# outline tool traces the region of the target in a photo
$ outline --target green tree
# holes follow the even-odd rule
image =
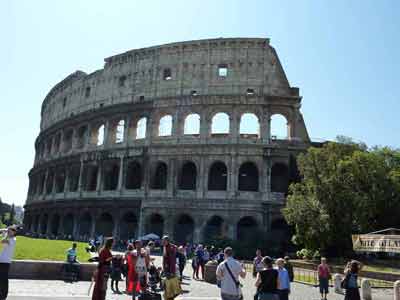
[[[296,227],[296,236],[294,240],[299,244],[311,250],[321,250],[336,254],[343,254],[351,249],[351,234],[376,230],[395,225],[400,211],[400,152],[386,148],[376,148],[368,151],[366,145],[355,143],[350,138],[340,137],[338,143],[327,143],[321,148],[310,148],[305,154],[298,156],[298,165],[302,181],[290,186],[287,206],[283,211],[288,223]]]

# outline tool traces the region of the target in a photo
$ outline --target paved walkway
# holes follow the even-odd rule
[[[90,286],[90,282],[66,283],[62,281],[17,280],[10,280],[10,300],[77,300],[86,300],[91,299],[88,295],[88,291]],[[176,300],[219,300],[219,288],[215,285],[209,284],[203,281],[199,281],[191,279],[191,267],[188,263],[185,273],[185,278],[182,286],[184,293]],[[293,283],[292,288],[292,293],[289,300],[320,300],[317,288],[297,283]],[[249,273],[246,279],[242,280],[244,286],[243,291],[245,300],[252,300],[255,291],[254,280]],[[390,290],[374,289],[373,300],[393,300],[393,292]],[[131,299],[128,295],[122,295],[112,294],[111,289],[108,290],[107,300],[126,300]],[[343,300],[345,296],[336,294],[332,291],[328,298],[330,300]],[[124,286],[124,282],[119,283],[121,291]],[[158,266],[160,258],[157,258],[156,263]]]

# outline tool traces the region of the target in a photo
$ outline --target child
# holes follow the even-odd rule
[[[116,293],[120,294],[121,292],[119,291],[118,284],[121,279],[122,268],[123,260],[121,255],[117,255],[112,258],[111,271],[111,288],[114,293]],[[114,281],[115,283],[115,290],[114,287]]]

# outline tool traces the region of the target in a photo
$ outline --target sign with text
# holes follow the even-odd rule
[[[363,235],[352,235],[353,247],[354,251],[363,252],[379,252],[396,253],[400,253],[400,235],[392,235],[370,234],[365,234]]]

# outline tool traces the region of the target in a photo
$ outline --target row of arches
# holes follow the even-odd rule
[[[166,114],[159,117],[156,131],[151,127],[149,123],[148,117],[141,117],[135,122],[122,118],[115,119],[108,122],[103,122],[87,125],[83,125],[78,128],[69,128],[57,133],[46,141],[39,143],[37,151],[37,157],[38,159],[47,157],[61,153],[67,153],[73,149],[82,149],[88,145],[91,145],[99,147],[104,145],[121,144],[130,138],[134,140],[140,140],[145,139],[150,135],[154,135],[160,137],[167,137],[175,135],[174,128],[174,122],[179,122],[170,114]],[[260,123],[260,119],[255,113],[243,113],[240,117],[240,121],[238,127],[238,133],[243,138],[261,138],[262,135]],[[217,112],[211,118],[211,125],[208,131],[211,136],[226,136],[232,134],[231,117],[227,112]],[[268,136],[273,139],[289,139],[289,124],[285,116],[278,114],[274,114],[270,117],[269,124],[270,131]],[[182,134],[186,136],[198,137],[201,133],[201,116],[197,113],[189,113],[183,120]]]
[[[111,191],[119,189],[136,190],[144,189],[146,184],[150,189],[159,190],[167,190],[169,179],[173,175],[167,163],[163,161],[154,162],[151,166],[147,177],[145,171],[147,170],[140,161],[134,160],[126,162],[122,160],[110,160],[101,162],[101,164],[93,163],[87,163],[82,166],[75,164],[68,166],[54,168],[31,176],[29,188],[29,195],[38,195],[67,192],[86,191],[94,191],[98,190]],[[237,191],[261,192],[261,181],[266,179],[261,176],[258,166],[252,161],[243,162],[236,170],[229,170],[224,161],[214,161],[209,167],[207,177],[207,191],[228,191],[228,177],[237,176]],[[180,190],[197,190],[202,189],[199,183],[199,168],[194,161],[182,161],[174,184]],[[286,193],[289,185],[289,171],[287,165],[283,163],[273,163],[270,174],[270,192]]]
[[[89,212],[87,212],[76,218],[72,213],[62,216],[59,214],[52,214],[54,215],[45,214],[38,216],[26,218],[25,223],[26,228],[29,228],[31,232],[44,235],[56,236],[70,236],[87,237],[101,234],[107,236],[113,236],[116,232],[121,239],[126,239],[134,237],[137,237],[138,227],[138,219],[134,212],[128,212],[121,217],[117,222],[110,213],[102,213],[98,218],[94,218]],[[118,232],[115,231],[115,228],[118,223]]]
[[[230,238],[243,240],[250,236],[253,236],[256,231],[261,229],[262,225],[252,216],[244,216],[234,223],[218,215],[213,215],[207,219],[204,224],[197,224],[195,218],[188,214],[180,214],[173,218],[172,224],[168,224],[167,220],[160,214],[154,213],[145,218],[143,232],[140,232],[138,216],[133,212],[127,212],[118,219],[108,212],[104,212],[97,217],[95,217],[88,211],[80,215],[75,215],[71,212],[66,215],[61,215],[57,213],[50,215],[46,213],[34,216],[27,216],[24,221],[24,225],[30,232],[47,236],[54,237],[72,236],[76,239],[85,239],[96,235],[111,236],[116,236],[122,240],[136,238],[141,234],[154,233],[160,236],[167,234],[171,235],[176,243],[180,244],[188,242],[214,240],[218,238]],[[277,226],[281,226],[281,222],[277,222]],[[273,222],[271,229],[273,230],[275,226]]]

